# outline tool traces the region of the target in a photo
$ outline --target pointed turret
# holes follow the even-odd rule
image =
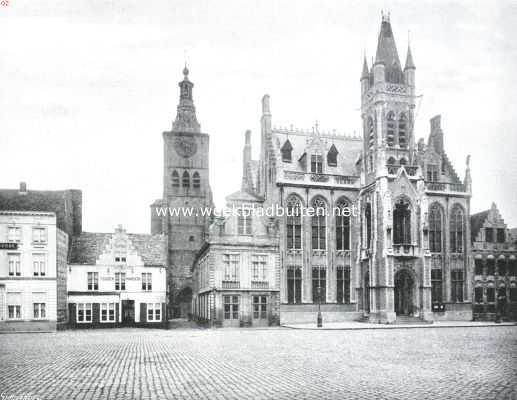
[[[365,54],[364,58],[362,72],[361,76],[361,80],[370,78],[369,77],[369,70],[367,60]]]
[[[464,183],[466,191],[469,193],[473,192],[472,191],[472,182],[470,166],[470,155],[468,155],[466,159],[466,167]],[[494,202],[493,205],[494,206],[495,206]]]
[[[404,70],[411,69],[416,69],[415,65],[414,64],[413,58],[410,46],[408,43],[408,47],[406,61]]]
[[[173,132],[185,132],[200,133],[200,125],[197,120],[196,116],[195,107],[193,101],[192,91],[194,84],[188,79],[189,71],[186,65],[183,70],[184,80],[179,82],[180,92],[180,100],[177,109],[177,115],[173,125]]]
[[[398,54],[395,41],[391,27],[389,15],[383,15],[382,18],[381,28],[379,33],[378,42],[375,60],[375,65],[380,64],[384,64],[385,70],[385,81],[393,83],[404,83],[401,65]]]

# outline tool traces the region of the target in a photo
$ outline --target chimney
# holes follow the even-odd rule
[[[248,182],[247,175],[247,169],[249,164],[251,160],[251,131],[246,129],[245,136],[245,144],[243,150],[243,158],[242,175],[242,179],[241,190],[245,191],[249,191],[251,190],[250,186],[250,182]]]
[[[437,153],[442,154],[444,149],[444,143],[443,132],[441,128],[441,115],[436,115],[435,117],[431,118],[430,122],[431,128],[430,138],[430,143],[434,148]]]
[[[26,195],[27,193],[27,186],[26,182],[20,182],[19,189],[19,194],[22,195]]]

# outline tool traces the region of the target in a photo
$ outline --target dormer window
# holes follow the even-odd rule
[[[287,163],[291,163],[292,159],[292,146],[289,140],[286,140],[286,141],[282,147],[281,149],[282,157],[282,161]]]
[[[328,166],[332,166],[333,167],[337,166],[337,161],[338,151],[334,144],[333,143],[327,155],[327,160]]]
[[[427,180],[430,182],[436,182],[440,179],[438,179],[439,170],[437,165],[428,164],[427,167]]]
[[[493,243],[494,241],[494,232],[493,228],[485,228],[485,241],[489,243]]]
[[[322,168],[323,162],[323,158],[321,154],[312,154],[311,157],[311,172],[314,173],[319,173],[319,174],[323,172],[323,166]]]

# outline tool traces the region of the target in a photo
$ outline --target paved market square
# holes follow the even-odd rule
[[[283,328],[269,329],[205,329],[159,330],[119,329],[30,334],[0,334],[0,398],[7,399],[314,399],[517,399],[517,326],[493,326],[488,327],[333,331],[296,330]]]

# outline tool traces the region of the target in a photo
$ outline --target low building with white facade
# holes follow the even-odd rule
[[[58,283],[58,276],[61,280],[66,272],[66,257],[68,246],[68,235],[56,227],[56,213],[50,212],[0,211],[0,331],[47,331],[56,329],[57,313],[57,308],[65,308],[64,304],[58,305],[58,288],[64,289],[64,282]]]
[[[167,327],[166,296],[167,237],[163,235],[129,234],[120,226],[112,233],[94,233],[84,232],[73,239],[69,264],[67,285],[68,289],[69,320],[71,327],[80,328],[127,326]]]

